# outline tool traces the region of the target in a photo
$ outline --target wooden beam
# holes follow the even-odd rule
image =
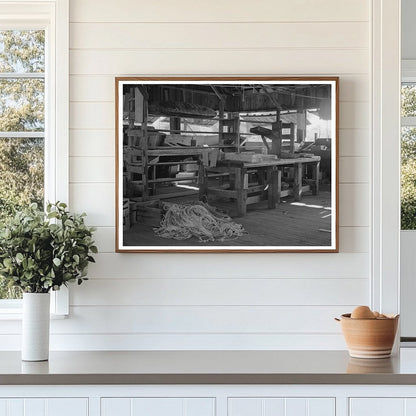
[[[282,110],[281,104],[277,101],[273,95],[267,90],[265,85],[262,85],[263,90],[264,92],[269,98],[276,107],[277,109]]]
[[[215,94],[218,98],[220,101],[221,102],[225,102],[225,98],[217,89],[214,85],[210,85],[212,90],[213,90]]]

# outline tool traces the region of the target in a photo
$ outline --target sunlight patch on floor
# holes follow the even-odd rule
[[[312,208],[323,209],[331,211],[332,210],[331,207],[326,207],[321,205],[317,205],[309,204],[298,202],[293,202],[289,204],[291,205]]]

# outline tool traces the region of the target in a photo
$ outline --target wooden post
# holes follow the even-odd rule
[[[237,216],[245,216],[247,209],[247,198],[248,178],[246,168],[242,167],[243,168],[235,168],[235,188],[237,192]]]
[[[295,150],[295,145],[294,147],[295,139],[295,128],[294,123],[289,123],[290,125],[290,134],[289,132],[290,140],[290,149],[289,154],[290,152],[291,157],[293,157]]]
[[[272,166],[267,168],[267,182],[269,187],[268,188],[268,208],[273,210],[276,206],[278,195],[278,170],[276,166]]]
[[[282,180],[282,170],[279,168],[277,168],[277,190],[276,203],[280,203],[281,201]]]
[[[208,177],[206,169],[201,160],[199,162],[198,180],[199,192],[199,200],[204,201],[205,199],[207,203],[208,196],[207,194],[208,188]]]
[[[276,122],[272,123],[272,130],[276,139],[272,140],[272,154],[273,154],[277,155],[280,159],[281,155],[282,137],[281,139],[282,131],[282,127],[280,117],[280,110],[276,110]]]
[[[134,109],[135,113],[134,120],[135,123],[142,123],[143,121],[143,115],[144,111],[143,110],[143,106],[144,98],[139,89],[140,88],[135,88],[134,93]]]
[[[224,145],[223,132],[224,134],[224,121],[223,123],[224,117],[224,102],[225,101],[221,100],[219,102],[219,143],[220,145]]]
[[[157,165],[155,163],[153,166],[153,179],[156,179],[157,175],[157,168],[156,170]],[[156,194],[156,183],[155,181],[152,185],[152,190],[153,194]]]
[[[269,181],[268,174],[268,168],[264,169],[259,167],[257,170],[256,174],[257,176],[257,181],[259,185],[269,184],[268,179]]]
[[[171,133],[175,133],[179,134],[181,130],[181,118],[179,117],[170,117],[170,127]]]
[[[305,140],[306,134],[306,116],[307,116],[306,112],[307,111],[302,108],[298,108],[297,113],[297,135],[296,139],[297,143],[299,143]]]
[[[293,188],[295,202],[296,201],[300,201],[302,197],[302,178],[303,168],[302,163],[296,163],[294,169],[294,175],[295,173],[294,182],[294,190]]]
[[[318,161],[314,164],[313,169],[313,178],[312,193],[313,195],[317,195],[319,192],[319,180],[320,162]]]
[[[143,167],[142,181],[143,183],[143,200],[147,200],[149,195],[148,172],[148,138],[149,140],[148,133],[147,125],[148,119],[148,97],[144,97],[143,106],[143,115],[142,132],[141,145],[143,153],[142,159]]]
[[[232,113],[231,117],[233,118],[232,132],[235,134],[235,142],[237,150],[237,153],[240,153],[240,117],[239,113]]]
[[[128,96],[129,108],[129,118],[128,116],[129,122],[129,129],[133,129],[134,128],[135,110],[134,87],[131,87],[129,90]]]

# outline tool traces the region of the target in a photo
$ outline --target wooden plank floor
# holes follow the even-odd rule
[[[188,240],[180,241],[158,237],[154,234],[152,226],[145,223],[137,223],[128,231],[124,231],[124,245],[129,246],[193,246],[197,247],[218,246],[329,246],[331,242],[331,233],[325,231],[331,231],[331,200],[329,192],[324,191],[315,196],[305,194],[301,202],[295,203],[292,196],[286,198],[272,210],[267,209],[267,201],[248,206],[248,213],[243,217],[232,219],[243,226],[247,233],[234,241],[201,243],[194,237]],[[195,201],[198,196],[179,200],[170,200],[168,201],[181,203]],[[211,205],[216,206],[222,209],[227,208],[227,204],[211,201]]]

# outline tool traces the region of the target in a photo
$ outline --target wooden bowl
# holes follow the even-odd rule
[[[399,315],[378,319],[352,319],[350,314],[343,314],[340,319],[342,331],[348,347],[350,356],[356,358],[366,358],[370,359],[379,358],[387,358],[391,356],[391,352],[394,342],[398,326]]]

